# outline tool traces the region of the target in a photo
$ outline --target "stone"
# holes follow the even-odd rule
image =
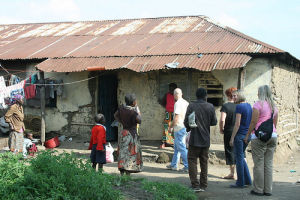
[[[158,157],[157,161],[155,162],[162,163],[166,163],[170,162],[170,158],[169,158],[168,154],[167,154],[163,152],[159,154]]]

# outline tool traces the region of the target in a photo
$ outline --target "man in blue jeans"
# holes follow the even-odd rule
[[[170,132],[174,132],[174,152],[171,164],[166,167],[169,169],[178,171],[178,165],[180,157],[181,155],[184,167],[184,168],[180,169],[180,171],[187,172],[188,172],[188,168],[187,151],[186,147],[185,140],[187,134],[186,129],[184,125],[184,120],[187,108],[189,104],[187,101],[182,98],[182,92],[180,88],[176,88],[174,91],[174,98],[176,102],[174,106],[174,115],[173,120],[170,126]]]

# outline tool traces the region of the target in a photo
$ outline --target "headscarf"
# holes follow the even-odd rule
[[[18,94],[14,95],[14,96],[10,98],[10,104],[12,105],[18,102],[21,102],[22,101],[24,97],[21,95],[19,94]]]

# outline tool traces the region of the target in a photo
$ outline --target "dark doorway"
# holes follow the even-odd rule
[[[117,109],[118,108],[117,97],[117,89],[118,83],[117,76],[115,75],[104,75],[99,77],[99,94],[98,92],[99,98],[99,107],[98,111],[105,115],[106,121],[106,125],[105,123],[106,129],[106,137],[107,141],[116,141],[117,139],[118,132],[117,127],[111,127],[111,125],[114,120],[114,113]]]

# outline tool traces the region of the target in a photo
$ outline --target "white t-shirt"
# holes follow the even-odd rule
[[[23,147],[23,156],[26,157],[27,155],[27,148],[28,148],[33,144],[31,140],[27,138],[24,138]]]
[[[186,115],[187,108],[189,104],[187,101],[182,98],[181,98],[177,100],[174,105],[174,117],[175,119],[175,115],[178,114],[179,116],[178,122],[179,123],[175,124],[174,128],[174,132],[177,132],[183,128],[185,128],[184,123],[185,113]]]

